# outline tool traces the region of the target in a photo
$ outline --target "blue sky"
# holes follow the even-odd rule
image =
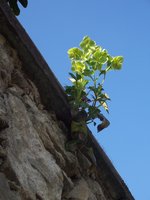
[[[29,0],[29,4],[27,9],[21,9],[20,21],[36,45],[58,79],[63,86],[69,83],[68,78],[68,73],[70,70],[70,62],[67,54],[67,50],[72,47],[77,46],[85,35],[89,36],[109,52],[112,56],[122,55],[124,59],[123,69],[120,71],[110,72],[107,77],[104,87],[112,100],[109,104],[110,114],[108,115],[104,113],[112,124],[105,130],[101,134],[97,134],[93,127],[92,131],[99,142],[126,183],[136,200],[150,200],[149,186],[150,172],[150,141],[150,108],[149,104],[150,100],[150,26],[150,0],[128,0],[124,1],[120,0],[104,0],[78,0],[74,1],[66,0],[61,1],[55,0],[56,1],[43,0],[36,1]]]

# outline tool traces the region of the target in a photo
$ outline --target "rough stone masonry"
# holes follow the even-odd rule
[[[77,156],[65,150],[64,145],[67,139],[66,136],[68,131],[63,122],[57,120],[54,112],[48,112],[41,103],[39,92],[35,85],[22,70],[22,63],[17,54],[17,51],[12,47],[4,36],[0,34],[0,200],[65,200],[69,199],[80,200],[106,200],[105,196],[101,187],[94,176],[92,176],[87,173],[88,169],[91,164],[84,155]]]

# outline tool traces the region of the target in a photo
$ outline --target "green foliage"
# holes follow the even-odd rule
[[[71,68],[72,72],[69,73],[72,84],[71,86],[66,86],[65,88],[72,110],[77,112],[82,111],[86,111],[87,115],[86,122],[87,124],[93,122],[96,126],[95,120],[98,116],[101,111],[102,106],[108,113],[109,111],[107,101],[110,100],[108,94],[104,92],[103,86],[107,73],[112,70],[120,70],[122,66],[123,60],[122,56],[113,57],[108,54],[107,50],[106,50],[99,46],[92,40],[87,36],[83,38],[80,44],[80,48],[72,48],[68,50],[68,54],[70,59],[71,59],[71,63],[72,67]]]
[[[24,8],[26,8],[28,4],[28,0],[6,0],[7,4],[8,3],[12,10],[15,15],[19,15],[20,14],[20,10],[18,5],[18,1]]]

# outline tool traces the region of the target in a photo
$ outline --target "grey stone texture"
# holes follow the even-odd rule
[[[65,150],[65,143],[67,140],[68,130],[64,123],[56,118],[55,113],[45,109],[41,102],[40,94],[36,86],[23,71],[23,64],[16,51],[9,43],[4,36],[0,34],[0,200],[68,200],[106,200],[102,187],[96,177],[88,173],[89,167],[93,164],[82,154],[79,156]]]

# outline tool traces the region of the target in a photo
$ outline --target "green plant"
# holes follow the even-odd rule
[[[72,84],[71,86],[66,86],[65,89],[66,93],[67,93],[71,108],[75,113],[81,113],[86,112],[86,119],[85,117],[86,124],[93,123],[96,125],[95,119],[99,119],[102,121],[106,118],[101,114],[101,110],[102,106],[107,112],[109,112],[108,108],[107,101],[110,100],[109,96],[105,92],[103,87],[106,76],[107,73],[112,70],[120,70],[122,66],[123,61],[123,57],[119,56],[113,57],[108,54],[107,50],[103,49],[87,36],[83,38],[80,44],[80,48],[72,48],[68,50],[68,54],[70,59],[71,59],[71,63],[72,67],[71,68],[72,72],[69,73]],[[102,126],[98,125],[97,128],[98,132],[102,130]]]
[[[26,8],[28,4],[28,0],[6,0],[7,4],[8,3],[12,10],[15,15],[19,15],[20,14],[20,10],[18,5],[18,1],[24,8]]]

